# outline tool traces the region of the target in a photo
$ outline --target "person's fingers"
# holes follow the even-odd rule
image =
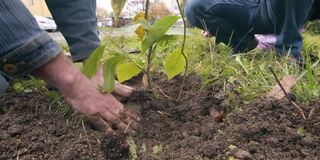
[[[94,115],[90,117],[88,117],[88,119],[97,129],[106,134],[113,134],[115,132],[107,122],[99,116],[98,115]]]
[[[130,128],[134,129],[135,130],[140,130],[142,127],[138,122],[127,116],[127,117],[122,120],[124,122],[130,126]]]
[[[123,112],[125,108],[124,108],[123,104],[118,101],[114,96],[110,94],[106,94],[105,97],[106,104],[110,104],[108,105],[103,106],[106,107],[103,109],[110,110],[113,114],[118,115]]]
[[[114,88],[114,93],[121,96],[128,97],[133,93],[134,90],[135,89],[129,86],[123,85],[118,82],[116,82],[115,89]]]
[[[133,129],[131,128],[129,123],[127,124],[126,124],[120,119],[116,116],[111,113],[112,112],[104,111],[106,112],[100,113],[100,117],[106,121],[111,122],[113,126],[119,130],[124,133],[133,133]]]
[[[141,120],[137,113],[134,112],[128,109],[125,109],[123,113],[124,114],[126,115],[135,121],[138,122]]]

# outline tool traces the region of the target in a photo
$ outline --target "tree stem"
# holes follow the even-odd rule
[[[183,56],[185,60],[185,69],[183,78],[183,82],[182,82],[178,97],[177,101],[178,100],[179,101],[181,97],[187,76],[188,68],[189,63],[186,55],[184,52],[186,40],[186,22],[184,14],[181,6],[179,0],[176,0],[176,2],[178,6],[181,16],[182,20],[183,20],[184,30],[183,43],[182,41],[181,53]]]

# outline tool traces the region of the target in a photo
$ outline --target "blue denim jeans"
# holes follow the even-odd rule
[[[271,20],[268,17],[267,11],[260,8],[259,0],[192,0],[188,0],[186,7],[186,14],[191,24],[195,26],[204,30],[207,30],[211,33],[216,37],[216,43],[222,42],[231,46],[235,50],[241,52],[246,51],[246,49],[253,49],[257,43],[255,42],[254,33],[261,33],[273,32],[274,30]]]
[[[8,76],[13,76],[26,74],[43,65],[62,52],[62,50],[56,42],[52,40],[48,34],[40,29],[35,19],[20,0],[5,0],[0,2],[0,77],[2,72]],[[74,61],[80,61],[86,59],[94,49],[98,47],[100,42],[97,32],[96,25],[96,17],[95,12],[96,4],[96,0],[47,0],[46,2],[58,26],[68,43]],[[3,82],[2,85],[6,85]]]
[[[276,34],[277,38],[276,47],[278,54],[287,53],[289,50],[294,57],[299,58],[302,47],[302,39],[299,31],[306,19],[314,0],[234,0],[188,0],[186,6],[186,16],[191,24],[199,28],[210,31],[216,38],[216,43],[222,42],[230,45],[237,51],[244,51],[247,49],[253,49],[255,44],[257,44],[253,34]]]

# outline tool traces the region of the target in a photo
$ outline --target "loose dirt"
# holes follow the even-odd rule
[[[112,136],[104,136],[100,133],[92,129],[85,123],[84,128],[80,120],[71,120],[67,121],[65,117],[61,117],[49,109],[51,104],[49,98],[39,93],[10,93],[0,96],[0,160],[15,159],[89,159],[108,159],[113,160],[126,159],[135,152],[141,160],[159,159],[200,160],[236,158],[234,159],[320,159],[320,102],[315,102],[302,107],[307,115],[312,110],[312,115],[307,121],[303,121],[301,117],[286,100],[276,100],[261,97],[254,102],[243,102],[241,95],[238,95],[238,100],[228,101],[228,95],[223,92],[226,87],[218,83],[208,87],[202,88],[201,80],[195,76],[188,77],[181,103],[176,101],[182,79],[178,77],[171,81],[166,80],[162,76],[155,78],[156,85],[162,88],[156,90],[156,98],[150,91],[136,94],[130,98],[119,98],[125,105],[138,111],[143,118],[143,128],[138,134],[133,136],[133,141],[137,147],[131,144],[131,155],[129,151],[129,146],[122,137]],[[224,111],[224,118],[222,123],[218,123],[212,111]]]

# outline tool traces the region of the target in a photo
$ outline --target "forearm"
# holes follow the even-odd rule
[[[90,81],[86,78],[74,64],[65,56],[61,53],[61,54],[51,60],[46,64],[42,66],[35,70],[34,70],[33,74],[43,79],[60,90],[63,95],[68,95],[68,97],[72,98],[78,95],[79,92],[83,92],[82,88],[83,88],[84,85],[89,86],[91,85]]]

